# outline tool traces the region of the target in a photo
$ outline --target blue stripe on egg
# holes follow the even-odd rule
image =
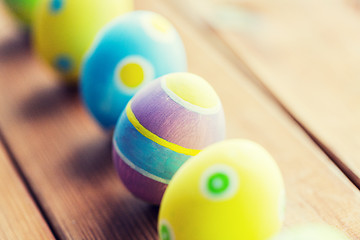
[[[151,174],[166,180],[170,180],[174,174],[178,169],[190,156],[176,152],[160,145],[141,134],[132,124],[129,120],[125,112],[124,111],[120,118],[121,125],[115,129],[114,136],[114,143],[124,156],[132,162],[137,167]]]

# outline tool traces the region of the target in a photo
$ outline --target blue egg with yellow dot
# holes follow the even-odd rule
[[[174,27],[170,22],[160,15],[149,11],[134,11],[117,18],[104,27],[97,36],[86,56],[84,60],[81,75],[81,91],[83,100],[88,110],[101,126],[105,128],[110,128],[114,127],[121,113],[132,96],[145,84],[163,75],[174,72],[183,72],[187,70],[186,55],[182,40]]]

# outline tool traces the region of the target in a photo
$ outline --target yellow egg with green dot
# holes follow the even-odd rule
[[[133,9],[133,4],[132,0],[94,0],[90,1],[86,0],[45,0],[41,2],[34,18],[34,42],[36,52],[55,69],[60,73],[67,82],[76,82],[78,77],[82,60],[85,54],[98,32],[103,26],[114,18]]]
[[[233,139],[214,144],[206,148],[183,164],[171,180],[162,200],[159,215],[158,231],[161,240],[178,240],[195,239],[199,240],[226,239],[240,239],[265,240],[279,232],[283,222],[285,201],[285,194],[284,185],[281,173],[276,163],[269,153],[261,146],[249,140]]]

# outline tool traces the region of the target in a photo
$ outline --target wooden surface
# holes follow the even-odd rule
[[[188,16],[210,27],[229,49],[237,55],[236,64],[247,69],[250,73],[252,80],[262,83],[274,96],[304,127],[348,176],[360,187],[360,160],[359,156],[360,140],[360,110],[359,106],[360,98],[360,5],[358,1],[330,0],[313,1],[309,0],[297,0],[293,1],[279,0],[243,0],[239,1],[223,0],[213,0],[185,1],[171,0]]]
[[[1,141],[0,142],[0,221],[0,239],[54,239],[52,234],[29,193],[25,187],[19,175],[16,171],[9,158]]]
[[[8,150],[24,176],[17,180],[24,181],[36,198],[49,227],[57,239],[157,239],[156,224],[158,208],[137,200],[128,193],[117,177],[112,164],[110,155],[111,133],[103,132],[88,115],[83,106],[76,90],[67,89],[57,81],[57,76],[33,54],[4,9],[0,7],[0,129],[8,146]],[[192,13],[181,10],[191,8],[178,8],[176,3],[163,0],[137,0],[136,5],[137,9],[153,10],[164,15],[176,25],[184,41],[188,56],[190,71],[200,75],[209,81],[219,94],[225,109],[229,138],[240,137],[255,140],[268,149],[277,161],[284,176],[287,193],[287,203],[285,227],[307,222],[326,222],[337,227],[347,233],[351,239],[360,239],[360,192],[322,150],[280,105],[287,104],[275,101],[259,84],[255,84],[245,67],[239,68],[227,51],[216,39],[206,26],[193,17],[186,17]],[[318,98],[312,101],[324,102],[324,99]],[[202,11],[198,8],[190,11]],[[0,203],[4,198],[0,194]],[[310,63],[309,68],[315,68]]]

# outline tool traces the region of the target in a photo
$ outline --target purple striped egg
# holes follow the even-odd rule
[[[173,175],[186,160],[200,152],[200,150],[211,144],[224,139],[225,135],[225,123],[223,109],[219,97],[211,86],[202,78],[196,75],[188,73],[172,73],[159,78],[145,86],[132,98],[118,120],[113,139],[113,157],[116,168],[125,186],[137,197],[154,204],[159,204],[166,188]]]

